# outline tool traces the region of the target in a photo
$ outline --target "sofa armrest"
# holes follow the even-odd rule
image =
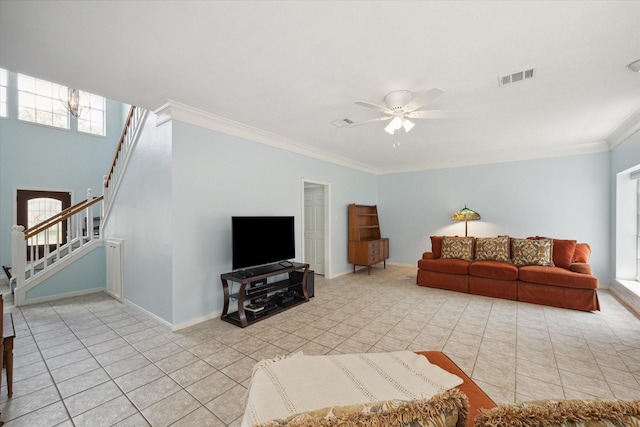
[[[422,259],[430,260],[435,259],[433,252],[424,252],[422,256]]]
[[[593,275],[592,272],[592,267],[589,265],[591,264],[574,262],[575,263],[572,263],[570,267],[570,271],[584,274]]]

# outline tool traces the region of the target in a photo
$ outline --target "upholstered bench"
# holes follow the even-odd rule
[[[476,384],[444,353],[437,351],[416,352],[426,357],[430,362],[463,379],[463,383],[456,387],[467,396],[469,403],[469,415],[467,421],[467,426],[472,427],[474,418],[476,417],[481,409],[490,409],[496,407],[496,403]]]
[[[406,425],[438,426],[445,425],[464,427],[472,426],[473,419],[480,410],[492,408],[495,404],[454,362],[441,352],[423,352],[395,351],[397,352],[346,354],[319,356],[306,356],[301,353],[260,361],[254,366],[242,427],[276,427],[280,426],[297,427],[352,425],[370,425],[395,427]]]

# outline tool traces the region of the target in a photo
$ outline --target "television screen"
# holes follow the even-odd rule
[[[248,217],[233,216],[232,221],[232,264],[234,270],[249,267],[296,258],[295,257],[294,216],[256,216]]]

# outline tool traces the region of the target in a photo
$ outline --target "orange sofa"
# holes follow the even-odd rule
[[[518,239],[502,236],[487,238],[431,236],[432,251],[424,253],[418,264],[417,281],[418,285],[525,302],[586,311],[599,311],[599,303],[597,294],[598,280],[592,273],[591,267],[588,263],[591,250],[588,244],[567,240],[533,237]]]

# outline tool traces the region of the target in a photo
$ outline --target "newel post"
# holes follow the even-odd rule
[[[86,221],[87,237],[90,242],[93,238],[93,206],[89,205],[86,210]],[[88,187],[87,192],[87,203],[89,203],[93,200],[92,189]]]
[[[27,255],[25,234],[24,233],[25,228],[20,225],[14,225],[12,228],[12,271],[16,281],[16,289],[20,289],[24,284],[25,280],[26,260]],[[16,298],[16,305],[24,301],[19,301],[19,298]]]
[[[102,224],[102,219],[105,217],[106,213],[106,206],[107,208],[109,202],[110,190],[108,186],[109,184],[109,176],[104,174],[103,179],[103,184],[102,193],[103,197],[101,213],[101,226]]]

